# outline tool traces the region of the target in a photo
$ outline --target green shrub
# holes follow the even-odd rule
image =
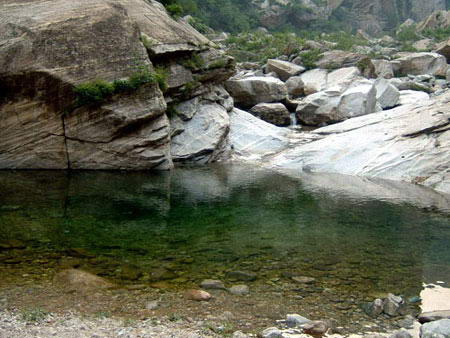
[[[40,308],[34,308],[32,309],[25,310],[21,313],[21,317],[23,321],[30,322],[39,322],[44,320],[49,314],[50,313]]]
[[[169,14],[174,17],[179,17],[183,14],[183,10],[181,6],[177,4],[170,4],[172,5],[168,5],[165,7]]]
[[[94,81],[80,84],[74,88],[74,91],[77,96],[77,105],[81,105],[92,104],[104,101],[106,98],[114,93],[114,88],[113,84],[102,80],[96,80]]]
[[[420,36],[417,34],[415,25],[411,25],[409,26],[403,27],[397,32],[396,36],[398,40],[403,42],[412,41],[416,41],[420,39]]]
[[[434,39],[439,42],[442,41],[447,40],[450,36],[450,27],[446,27],[448,28],[438,28],[434,30],[428,29],[422,32],[425,36],[429,38]]]
[[[308,69],[318,68],[317,67],[316,63],[320,58],[321,53],[320,49],[313,49],[305,52],[299,55],[302,61],[303,66]]]
[[[156,66],[154,75],[154,79],[159,86],[162,92],[166,92],[168,89],[168,70],[162,67],[157,67]]]
[[[190,57],[190,58],[183,61],[182,64],[184,66],[189,69],[194,70],[199,70],[204,68],[205,67],[205,63],[204,61],[198,53],[193,53]]]

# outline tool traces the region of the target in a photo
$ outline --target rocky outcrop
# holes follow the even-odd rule
[[[0,168],[67,169],[170,169],[173,165],[172,156],[178,161],[209,152],[212,145],[221,146],[221,142],[211,141],[209,132],[197,135],[196,140],[203,144],[186,156],[177,143],[190,132],[199,132],[194,125],[204,111],[208,110],[208,119],[223,120],[219,134],[227,132],[227,108],[232,100],[226,93],[215,99],[217,86],[234,74],[234,62],[207,39],[186,23],[174,21],[159,2],[139,0],[84,0],[78,1],[56,0],[49,3],[35,0],[18,1],[8,0],[0,4],[0,100],[0,125],[5,131],[0,136]],[[88,104],[76,103],[75,86],[101,79],[106,86],[116,80],[126,80],[143,72],[150,74],[155,72],[156,67],[166,76],[167,90],[163,95],[163,82],[149,81],[132,90],[125,90],[108,95]],[[186,123],[184,136],[180,133],[171,142],[171,126],[166,111],[176,105],[200,96],[212,110],[199,108],[199,116]]]
[[[448,165],[450,161],[450,118],[448,107],[450,100],[449,91],[435,99],[398,107],[390,110],[350,119],[334,125],[317,129],[310,133],[280,135],[277,146],[266,149],[262,161],[260,154],[253,156],[252,145],[258,139],[260,143],[264,138],[249,128],[234,125],[242,122],[232,118],[231,131],[234,140],[239,140],[238,157],[242,160],[257,161],[267,167],[290,173],[312,172],[333,173],[405,181],[425,185],[446,193],[450,193],[450,173]],[[282,148],[288,142],[290,147]],[[245,152],[240,149],[250,149]]]
[[[410,74],[415,75],[425,74],[441,76],[445,76],[448,67],[446,61],[445,57],[436,53],[398,53],[398,57],[395,61],[397,65],[397,72],[402,75],[406,75]]]

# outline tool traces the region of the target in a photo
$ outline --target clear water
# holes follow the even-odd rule
[[[54,257],[74,255],[74,251],[86,253],[85,268],[123,283],[150,283],[155,281],[150,271],[163,267],[172,273],[163,278],[177,289],[195,285],[204,278],[219,278],[226,281],[226,271],[243,270],[255,273],[259,278],[250,285],[278,288],[290,282],[289,276],[306,276],[316,278],[317,283],[302,289],[306,293],[320,297],[323,290],[332,290],[337,298],[346,299],[351,296],[357,303],[370,300],[381,294],[389,292],[410,297],[419,295],[425,283],[440,281],[443,287],[450,287],[450,220],[448,210],[427,211],[397,199],[382,199],[341,194],[324,189],[310,189],[306,179],[295,179],[259,169],[235,166],[217,166],[209,168],[178,169],[171,173],[117,172],[67,172],[46,171],[0,172],[0,244],[16,239],[26,243],[29,250],[55,252]],[[0,250],[0,272],[5,272],[12,255],[20,255],[20,250]],[[122,266],[131,266],[142,273],[137,279],[123,274]]]

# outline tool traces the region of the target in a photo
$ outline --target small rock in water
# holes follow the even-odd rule
[[[436,321],[435,321],[423,324],[420,330],[420,337],[423,338],[450,338],[450,319],[444,319]]]
[[[208,292],[201,290],[196,290],[192,289],[194,290],[189,290],[185,292],[185,297],[188,299],[198,301],[209,301],[212,297]]]
[[[235,295],[240,295],[240,296],[244,295],[249,294],[249,287],[246,285],[233,285],[229,290],[229,292]]]
[[[315,282],[315,278],[303,276],[294,276],[290,278],[296,282],[302,284],[310,284]]]
[[[149,301],[151,302],[147,302],[146,307],[147,310],[154,310],[158,308],[159,306],[160,305],[158,301]]]
[[[314,336],[321,336],[325,334],[330,328],[330,324],[324,321],[312,321],[303,325],[303,332]]]
[[[401,314],[402,311],[404,307],[405,303],[402,297],[393,295],[394,294],[389,294],[387,298],[384,300],[383,305],[383,312],[388,315],[392,317]]]
[[[204,289],[218,289],[222,290],[226,289],[225,286],[222,281],[218,280],[206,279],[201,282],[200,287]]]
[[[266,329],[261,333],[261,337],[264,338],[281,338],[283,337],[282,334],[281,330],[280,330],[275,327],[271,327]]]
[[[375,299],[373,302],[367,303],[363,305],[363,309],[367,315],[374,318],[380,315],[383,311],[383,301],[380,299]]]
[[[393,333],[393,334],[388,337],[390,338],[412,338],[412,335],[408,332],[405,330],[399,330]]]
[[[286,325],[289,327],[296,327],[310,322],[312,321],[300,315],[296,314],[287,314],[286,319]]]
[[[241,281],[252,281],[256,280],[257,277],[256,274],[252,273],[253,272],[235,271],[231,271],[226,273],[226,278]]]

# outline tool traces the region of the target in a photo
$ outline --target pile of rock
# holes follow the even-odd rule
[[[291,122],[290,114],[295,113],[297,120],[306,125],[321,126],[342,121],[350,118],[369,114],[402,105],[424,101],[434,94],[438,95],[449,87],[450,68],[445,57],[437,53],[397,53],[394,60],[375,59],[371,60],[355,53],[334,50],[324,53],[318,63],[319,68],[309,70],[296,63],[284,60],[270,59],[262,69],[255,69],[254,65],[240,65],[241,71],[226,82],[226,88],[234,99],[236,105],[243,109],[249,109],[250,113],[267,122],[280,126],[289,126]],[[330,69],[332,63],[337,69]]]

